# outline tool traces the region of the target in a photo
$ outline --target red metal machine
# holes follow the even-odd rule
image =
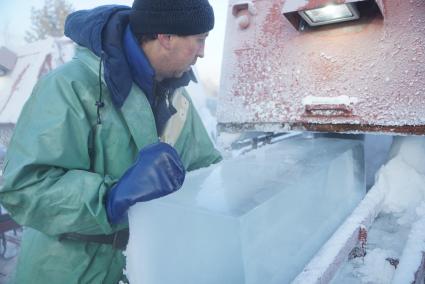
[[[355,133],[374,132],[404,134],[425,134],[425,2],[421,0],[335,0],[230,0],[224,49],[221,85],[218,112],[219,130],[229,132],[255,130],[279,132],[298,130]],[[329,4],[348,5],[351,18],[343,21],[325,22],[320,10]],[[320,25],[323,19],[326,25]]]
[[[334,132],[347,133],[379,133],[403,135],[425,135],[425,0],[229,0],[229,5],[223,56],[221,84],[217,112],[218,127],[220,132],[234,132],[257,131],[278,133],[292,131]],[[357,246],[360,250],[360,255],[365,255],[367,232],[382,209],[384,193],[376,189],[369,191],[359,206],[340,228],[333,235],[293,282],[296,283],[328,283]],[[417,251],[422,259],[421,263],[411,265],[416,271],[414,278],[419,284],[425,277],[424,259],[422,251]],[[398,259],[385,259],[397,268]]]

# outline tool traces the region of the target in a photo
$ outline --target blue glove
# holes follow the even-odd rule
[[[110,223],[116,224],[122,220],[126,215],[128,208],[138,202],[148,201],[154,199],[164,196],[176,191],[182,186],[185,176],[185,169],[175,149],[166,143],[159,142],[148,146],[142,149],[139,153],[136,161],[124,174],[106,195],[106,210]]]

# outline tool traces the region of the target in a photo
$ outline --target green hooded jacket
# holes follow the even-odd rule
[[[101,110],[101,124],[97,124],[96,100],[99,93],[99,58],[86,48],[79,47],[73,60],[50,73],[39,81],[22,111],[6,156],[3,185],[0,191],[0,201],[16,221],[25,227],[15,278],[15,283],[118,283],[123,277],[125,258],[122,252],[108,245],[78,241],[58,240],[60,234],[71,232],[83,234],[110,234],[129,225],[111,226],[108,222],[104,204],[104,195],[133,163],[140,149],[158,140],[154,117],[147,99],[140,89],[134,84],[128,97],[120,109],[114,107],[104,81],[102,85],[105,106]],[[173,94],[173,104],[178,111],[168,122],[161,140],[174,146],[188,171],[221,161],[221,156],[213,146],[202,123],[185,90],[181,87]]]

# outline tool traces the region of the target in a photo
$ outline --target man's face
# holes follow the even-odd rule
[[[205,41],[209,33],[204,33],[202,34],[187,36],[180,36],[172,35],[170,52],[169,61],[167,65],[167,72],[166,77],[171,78],[178,78],[182,76],[184,72],[189,71],[192,65],[196,63],[198,57],[203,58],[204,54]]]

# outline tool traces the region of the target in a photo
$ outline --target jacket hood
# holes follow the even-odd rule
[[[106,5],[104,6],[100,6],[91,10],[83,10],[72,13],[67,17],[65,24],[65,35],[70,38],[75,42],[80,45],[90,49],[95,54],[100,57],[103,49],[102,46],[102,39],[103,33],[108,33],[106,28],[112,16],[118,12],[124,11],[124,14],[129,14],[130,7],[115,5]]]
[[[122,106],[130,91],[133,83],[130,69],[125,56],[123,45],[123,35],[128,22],[130,7],[115,5],[105,5],[89,10],[83,10],[75,12],[69,15],[65,23],[65,35],[70,38],[76,43],[89,49],[95,54],[100,57],[103,62],[104,68],[104,78],[111,95],[112,100],[115,106],[120,107]]]

